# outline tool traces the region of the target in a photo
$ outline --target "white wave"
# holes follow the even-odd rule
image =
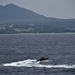
[[[36,62],[38,61],[33,59],[34,60],[31,59],[29,59],[27,60],[15,62],[10,63],[2,64],[2,66],[9,66],[13,67],[11,66],[20,67],[39,67],[52,68],[75,68],[75,65],[65,65],[67,64],[59,65],[46,65],[40,64],[40,61]]]

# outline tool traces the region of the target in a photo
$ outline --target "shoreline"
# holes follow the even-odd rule
[[[1,35],[27,35],[32,34],[36,35],[39,34],[75,34],[75,32],[73,33],[74,32],[70,33],[72,32],[66,32],[64,33],[16,33],[4,34],[0,34]]]

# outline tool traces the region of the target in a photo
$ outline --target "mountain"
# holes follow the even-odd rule
[[[0,34],[7,33],[56,33],[71,32],[75,32],[75,19],[62,19],[47,17],[44,16],[36,13],[32,11],[18,6],[13,4],[8,4],[4,6],[0,5]]]
[[[36,21],[39,22],[37,21],[42,22],[46,22],[44,21],[50,22],[63,21],[70,21],[70,19],[57,19],[59,18],[46,17],[42,15],[36,13],[30,10],[23,8],[11,3],[12,4],[8,4],[4,6],[0,5],[0,23],[9,23],[14,22],[12,23],[17,22],[29,22],[34,21],[34,22]],[[75,21],[75,19],[71,19],[73,21]]]
[[[48,18],[42,15],[40,15],[32,11],[18,6],[13,4],[8,4],[4,6],[0,6],[0,23],[4,23],[15,22],[19,22],[32,21],[41,21],[48,20]]]

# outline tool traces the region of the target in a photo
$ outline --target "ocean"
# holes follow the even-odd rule
[[[28,33],[30,34],[0,34],[0,75],[75,75],[75,33],[45,33],[41,34],[43,33],[32,34]],[[36,61],[42,57],[48,57],[49,59],[45,61]]]

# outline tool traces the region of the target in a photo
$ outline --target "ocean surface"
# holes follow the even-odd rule
[[[75,33],[60,33],[44,34],[40,34],[36,33],[38,34],[0,34],[0,75],[75,75]],[[45,61],[36,61],[42,57],[48,57],[49,59]]]

